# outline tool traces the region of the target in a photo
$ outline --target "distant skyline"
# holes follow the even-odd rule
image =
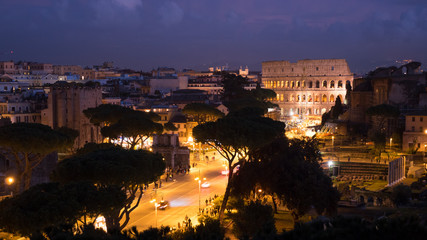
[[[173,67],[179,70],[186,68],[205,70],[212,66],[220,66],[228,64],[232,69],[247,65],[251,70],[261,70],[261,61],[286,60],[341,58],[346,59],[352,72],[362,74],[381,66],[401,65],[395,61],[410,59],[421,62],[423,69],[427,69],[427,0],[421,0],[300,0],[296,1],[284,0],[83,0],[0,0],[0,18],[2,33],[0,40],[0,61],[11,60],[35,61],[62,64],[87,66],[98,65],[105,61],[113,61],[117,67],[146,71],[162,66]]]

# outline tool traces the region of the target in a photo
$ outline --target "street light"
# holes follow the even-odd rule
[[[7,177],[5,180],[6,184],[10,187],[13,183],[14,185],[15,179],[12,177]],[[13,192],[11,188],[11,196],[13,196]]]
[[[195,178],[196,181],[198,181],[198,184],[199,188],[198,186],[199,194],[199,214],[201,211],[201,181],[200,177]],[[200,171],[199,174],[200,176]]]
[[[8,185],[12,185],[14,182],[14,178],[12,177],[8,177],[7,179],[6,177],[6,182]]]
[[[390,151],[392,147],[392,138],[390,138]]]
[[[334,136],[332,136],[332,146],[334,146]]]
[[[149,202],[153,203],[154,201],[155,211],[155,217],[156,219],[155,224],[156,229],[157,227],[157,220],[158,218],[157,209],[160,204],[157,203],[156,199],[154,199]]]

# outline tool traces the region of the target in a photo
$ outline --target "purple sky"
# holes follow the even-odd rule
[[[204,70],[211,66],[228,65],[233,68],[246,64],[253,70],[260,70],[262,60],[287,60],[333,58],[345,58],[349,62],[351,70],[356,73],[364,73],[380,66],[399,65],[396,61],[411,59],[422,62],[427,70],[427,0],[233,0],[30,0],[0,0],[0,60],[20,60],[46,62],[61,64],[95,65],[107,61],[114,61],[116,66],[148,71],[159,66]]]

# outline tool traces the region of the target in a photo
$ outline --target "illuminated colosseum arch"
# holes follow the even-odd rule
[[[316,88],[320,88],[320,82],[318,81],[316,81]]]
[[[322,87],[327,87],[327,81],[325,79],[322,83]]]
[[[335,100],[333,93],[332,95],[331,93],[329,101],[332,102],[336,101]]]
[[[308,88],[313,88],[313,83],[314,82],[310,81],[308,83]]]
[[[335,88],[335,82],[332,80],[330,83],[330,88]]]
[[[340,79],[338,82],[337,88],[343,88],[343,83]]]
[[[327,96],[324,94],[322,97],[322,102],[327,102]]]

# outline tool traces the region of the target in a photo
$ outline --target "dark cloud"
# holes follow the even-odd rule
[[[147,70],[159,66],[206,68],[207,66],[228,64],[233,67],[248,65],[253,69],[260,69],[261,61],[277,59],[296,60],[306,58],[346,58],[354,72],[366,72],[377,66],[388,64],[396,60],[411,59],[420,61],[427,65],[427,45],[427,0],[326,0],[322,1],[308,0],[291,1],[283,0],[135,0],[0,0],[0,18],[3,34],[0,46],[0,53],[14,49],[14,55],[6,54],[0,55],[0,60],[6,59],[43,61],[61,64],[71,64],[92,65],[108,60],[114,60],[118,66]]]

